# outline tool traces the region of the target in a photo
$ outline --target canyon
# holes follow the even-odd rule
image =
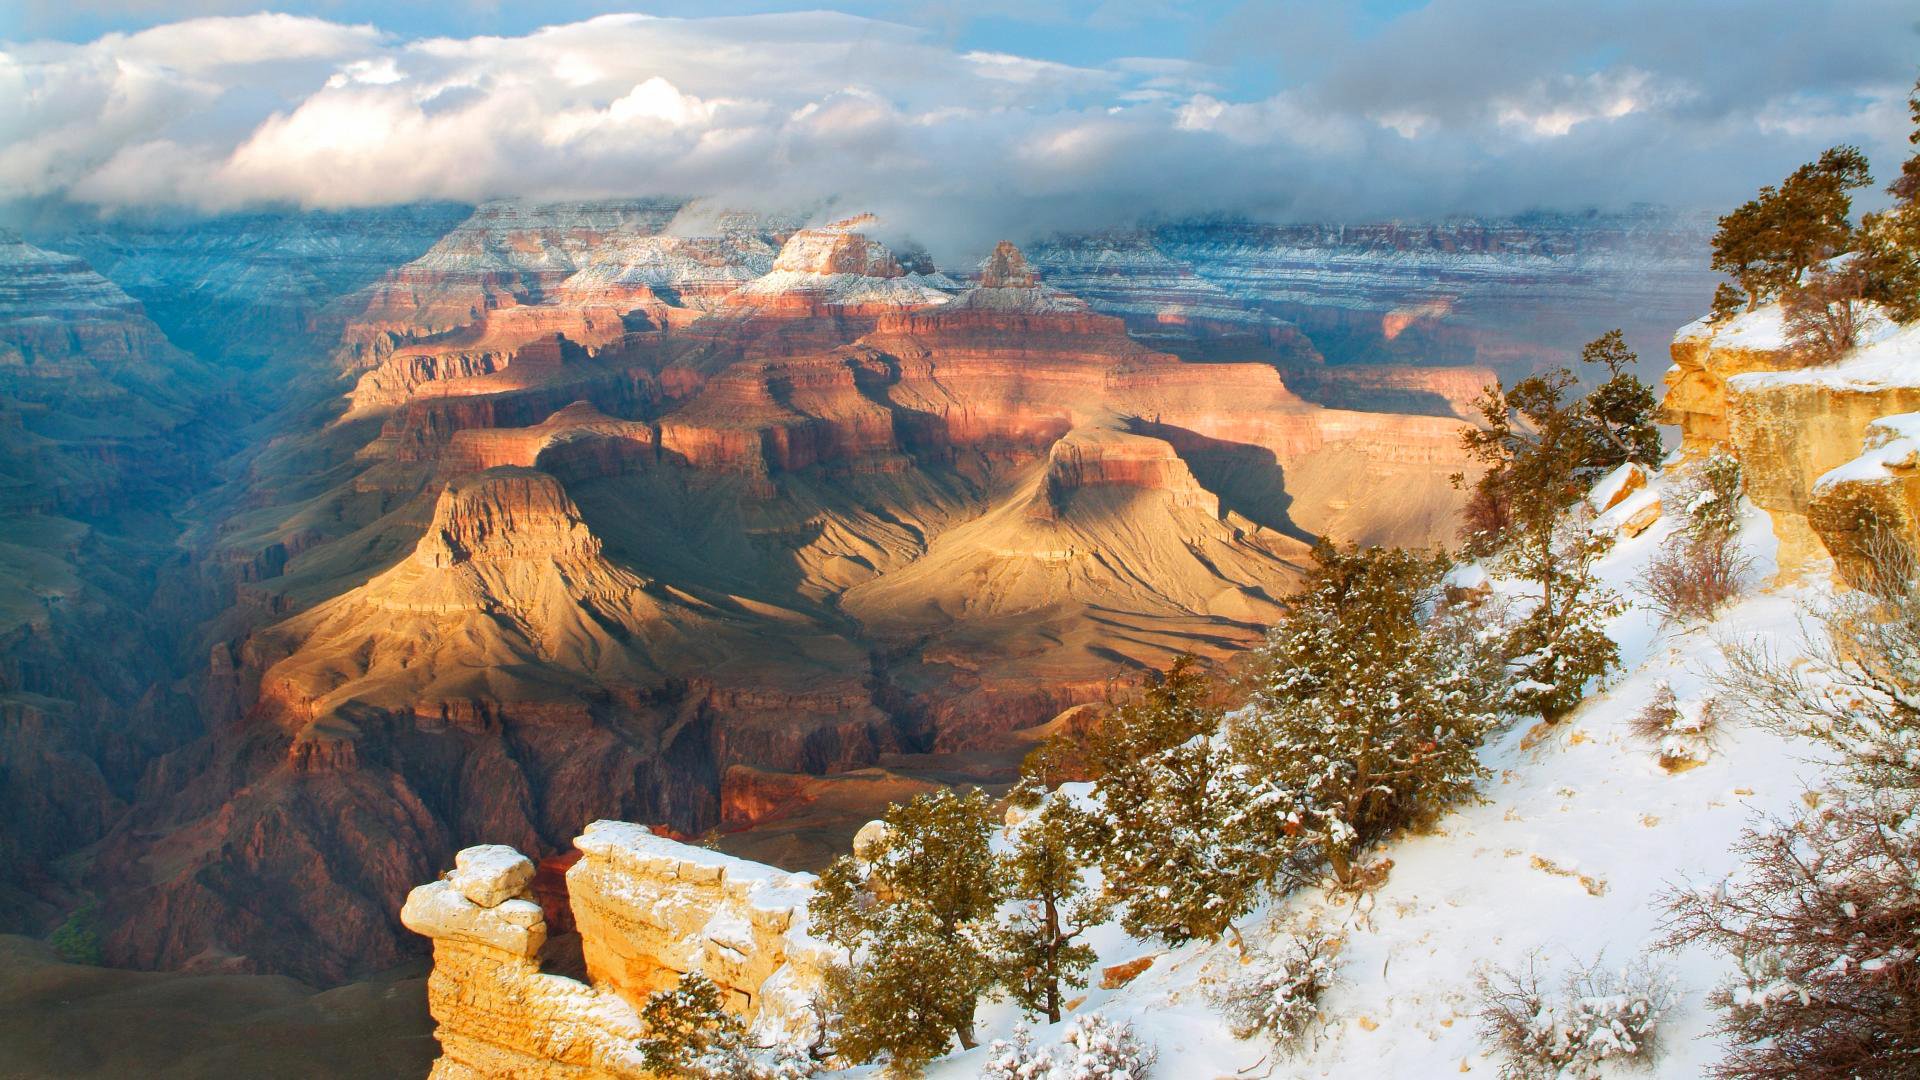
[[[959,778],[1003,783],[1042,724],[1188,652],[1224,664],[1278,618],[1317,538],[1424,545],[1452,541],[1466,403],[1493,377],[1563,361],[1612,316],[1592,299],[1627,282],[1694,311],[1709,288],[1689,221],[1655,218],[1341,229],[1205,223],[1001,244],[976,264],[942,266],[864,217],[813,225],[665,200],[382,210],[362,231],[349,214],[241,215],[198,229],[149,223],[38,227],[0,260],[0,378],[8,379],[8,540],[4,684],[8,877],[18,929],[43,929],[95,895],[104,956],[115,964],[228,974],[280,972],[326,986],[395,967],[421,948],[398,916],[405,895],[473,844],[510,844],[547,868],[597,818],[633,820],[803,869],[827,859],[887,799]],[[1650,302],[1632,332],[1645,340],[1666,309]],[[86,427],[101,411],[138,420]]]

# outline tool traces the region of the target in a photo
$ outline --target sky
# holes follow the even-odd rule
[[[1207,214],[1329,221],[1628,207],[1725,208],[1836,142],[1859,144],[1888,177],[1908,151],[1906,98],[1920,69],[1920,11],[1907,0],[1596,0],[1572,5],[1525,0],[1199,1],[1185,0],[816,0],[633,4],[319,0],[262,10],[241,0],[17,0],[0,10],[0,204],[66,205],[108,214],[155,207],[211,212],[267,205],[339,207],[437,199],[702,195],[747,209],[877,210],[940,248],[986,236]]]

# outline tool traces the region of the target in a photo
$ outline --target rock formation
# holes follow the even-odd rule
[[[806,932],[806,905],[813,879],[683,845],[621,821],[595,821],[576,841],[581,858],[565,873],[570,909],[586,964],[586,983],[541,971],[541,953],[549,935],[545,916],[525,888],[534,871],[531,862],[506,847],[470,848],[456,856],[456,868],[447,878],[412,889],[400,916],[408,929],[433,940],[434,970],[427,989],[442,1054],[433,1067],[433,1077],[648,1077],[635,1044],[644,1032],[638,1016],[650,993],[674,986],[685,973],[698,970],[722,989],[725,1004],[764,1038],[799,1034],[811,1022],[806,1008],[832,953]]]
[[[1861,510],[1877,504],[1895,521],[1907,520],[1891,481],[1897,474],[1899,430],[1875,425],[1888,416],[1920,410],[1920,382],[1911,371],[1920,343],[1913,332],[1872,321],[1863,345],[1834,364],[1822,364],[1789,346],[1775,305],[1716,324],[1703,320],[1684,328],[1674,340],[1674,366],[1667,375],[1666,416],[1682,428],[1684,451],[1695,454],[1724,444],[1743,461],[1748,496],[1770,514],[1780,546],[1778,561],[1783,578],[1792,578],[1829,554],[1842,555],[1843,570],[1860,549]],[[1834,473],[1859,458],[1859,465]]]

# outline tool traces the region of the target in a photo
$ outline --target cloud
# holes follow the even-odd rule
[[[190,19],[84,41],[0,45],[0,193],[103,207],[170,205],[215,211],[268,202],[331,207],[428,199],[698,194],[748,208],[884,209],[940,253],[978,250],[999,236],[1217,211],[1339,220],[1652,202],[1684,207],[1724,205],[1836,141],[1860,142],[1886,171],[1905,150],[1905,100],[1919,43],[1903,1],[1849,0],[1823,5],[1757,0],[1735,11],[1710,0],[1597,0],[1573,7],[1520,0],[1435,0],[1399,16],[1332,13],[1322,4],[1247,3],[1219,20],[1188,56],[1119,55],[1098,64],[947,45],[911,25],[827,11],[707,18],[607,15],[512,36],[413,36],[288,14]],[[1151,0],[1102,8],[1116,25],[1180,8]]]

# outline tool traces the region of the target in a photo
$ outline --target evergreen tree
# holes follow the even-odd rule
[[[1625,344],[1622,330],[1614,329],[1583,347],[1582,362],[1604,367],[1609,377],[1585,396],[1581,409],[1598,444],[1591,450],[1592,468],[1599,469],[1629,461],[1650,468],[1658,467],[1664,455],[1657,419],[1659,405],[1651,388],[1632,372],[1639,359]]]
[[[1712,268],[1730,275],[1747,297],[1749,311],[1799,284],[1806,270],[1852,247],[1853,232],[1848,219],[1852,207],[1848,193],[1872,182],[1867,160],[1856,147],[1841,146],[1825,151],[1817,161],[1800,167],[1777,187],[1764,186],[1756,197],[1719,220],[1719,229],[1713,240]]]
[[[1098,959],[1091,947],[1078,939],[1085,931],[1107,919],[1110,909],[1103,896],[1089,892],[1083,880],[1081,853],[1093,844],[1096,830],[1091,814],[1056,794],[1041,801],[1036,810],[1012,829],[1012,851],[1002,859],[1001,880],[1013,904],[1003,913],[996,934],[1000,964],[1009,994],[1030,1015],[1044,1015],[1051,1024],[1061,1020],[1062,987],[1085,987],[1085,971]]]
[[[1269,848],[1299,862],[1325,860],[1338,883],[1355,884],[1358,853],[1392,830],[1418,821],[1470,795],[1484,773],[1475,751],[1495,716],[1502,661],[1497,630],[1479,630],[1477,616],[1435,604],[1447,560],[1397,549],[1338,549],[1324,542],[1315,549],[1317,565],[1288,620],[1275,629],[1261,653],[1262,671],[1252,708],[1237,715],[1227,728],[1230,755],[1255,792],[1248,811]]]
[[[1096,791],[1102,810],[1097,848],[1108,895],[1118,904],[1122,926],[1137,937],[1158,937],[1173,945],[1195,938],[1216,939],[1250,908],[1269,873],[1267,855],[1256,846],[1257,837],[1234,828],[1238,812],[1251,796],[1241,772],[1231,768],[1209,738],[1219,727],[1220,711],[1211,701],[1212,687],[1189,658],[1180,659],[1139,698],[1112,709],[1091,742],[1088,755],[1097,770]]]
[[[1218,727],[1219,711],[1214,700],[1215,687],[1195,657],[1184,654],[1173,661],[1167,671],[1149,679],[1141,693],[1130,699],[1110,702],[1100,725],[1085,733],[1083,755],[1096,780],[1124,772],[1147,757],[1182,744],[1196,735],[1210,733]]]
[[[825,973],[824,990],[834,1054],[854,1064],[883,1061],[890,1076],[917,1077],[929,1061],[951,1049],[956,1032],[964,1032],[963,1045],[972,1046],[973,1014],[980,994],[993,983],[994,973],[989,956],[971,934],[950,934],[926,907],[912,903],[878,903],[865,916],[860,950],[849,962],[830,966]]]
[[[849,951],[849,960],[829,981],[829,1005],[842,1019],[835,1041],[836,1052],[859,1064],[884,1056],[894,1071],[910,1075],[925,1061],[944,1052],[955,1035],[964,1047],[973,1047],[973,1007],[995,980],[985,934],[1000,900],[991,845],[992,805],[978,789],[964,795],[944,789],[889,808],[885,833],[864,860],[845,855],[826,869],[808,909],[815,934]]]
[[[1892,318],[1903,323],[1920,319],[1920,153],[1914,153],[1903,163],[1901,173],[1886,189],[1895,201],[1886,211],[1864,217],[1860,231],[1860,268],[1865,280],[1864,297],[1880,305]],[[1920,80],[1908,101],[1914,128],[1908,142],[1920,146]]]
[[[700,1080],[736,1080],[755,1076],[759,1071],[751,1056],[746,1031],[740,1019],[723,1007],[721,990],[698,971],[684,974],[675,988],[651,994],[640,1014],[647,1033],[638,1043],[646,1068],[662,1076]]]
[[[1510,390],[1491,388],[1478,405],[1484,425],[1465,434],[1466,446],[1489,467],[1476,482],[1477,498],[1501,501],[1506,511],[1501,533],[1468,535],[1470,549],[1478,554],[1498,554],[1506,571],[1537,584],[1542,600],[1516,629],[1509,646],[1520,672],[1514,702],[1552,721],[1582,699],[1586,683],[1618,664],[1618,649],[1601,628],[1605,620],[1621,610],[1620,600],[1594,578],[1593,563],[1611,547],[1611,537],[1594,532],[1583,495],[1602,474],[1631,459],[1652,465],[1660,454],[1651,393],[1626,369],[1633,359],[1613,333],[1590,344],[1583,356],[1608,368],[1610,379],[1584,398],[1569,398],[1577,380],[1566,368],[1523,379]]]

